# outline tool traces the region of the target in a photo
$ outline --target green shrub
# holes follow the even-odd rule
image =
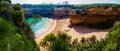
[[[74,38],[72,43],[75,44],[79,41],[78,40],[76,37],[75,40]]]
[[[58,34],[57,32],[57,37],[61,40],[66,42],[71,41],[71,36],[70,36],[63,32],[59,32]]]
[[[24,31],[19,31],[22,29],[17,27],[11,22],[5,21],[5,20],[0,18],[0,36],[1,34],[0,39],[0,50],[3,51],[39,51],[38,46],[35,44],[34,43],[32,40],[34,40],[29,38],[25,35]]]
[[[14,11],[18,11],[22,10],[22,6],[21,8],[20,4],[14,4],[13,7]]]
[[[38,14],[33,14],[34,19],[35,18],[37,18],[41,19],[42,17]]]
[[[0,16],[7,20],[12,20],[12,17],[13,9],[10,3],[5,1],[1,1],[0,4]]]
[[[58,39],[59,40],[56,40],[52,43],[55,43],[51,46],[50,51],[69,51],[69,49],[70,45],[65,42]]]
[[[19,26],[20,26],[24,23],[25,19],[25,18],[22,11],[15,11],[13,14],[13,18],[12,18],[14,23]]]

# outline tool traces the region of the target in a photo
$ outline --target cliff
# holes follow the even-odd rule
[[[62,16],[69,15],[69,13],[71,9],[72,8],[66,7],[68,8],[61,7],[63,8],[55,8],[53,14],[53,16],[59,16],[57,17]]]
[[[92,7],[81,9],[74,9],[70,11],[69,16],[71,24],[75,25],[82,24],[96,24],[101,23],[112,22],[116,22],[114,21],[119,20],[120,16],[119,13],[120,15],[120,8],[113,6],[109,6],[111,7]]]
[[[9,1],[11,0],[4,0],[0,1],[0,51],[39,51],[39,48],[34,39],[34,33],[32,31],[30,27],[25,21],[24,12],[23,14],[22,7],[21,8],[20,4],[11,4]]]
[[[25,17],[32,17],[33,14],[38,14],[42,16],[46,17],[53,14],[54,8],[23,8],[24,13]]]

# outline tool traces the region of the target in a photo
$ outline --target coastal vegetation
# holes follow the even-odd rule
[[[35,19],[39,18],[37,19],[42,19],[42,17],[38,14],[33,14],[33,16]]]
[[[93,7],[104,7],[115,6],[120,7],[120,4],[116,4],[104,3],[98,3],[94,4],[77,4],[72,7],[75,8],[80,8]]]
[[[11,4],[10,0],[0,0],[0,36],[1,34],[0,39],[0,51],[39,51],[39,49],[36,43],[35,44],[33,33],[30,27],[25,21],[24,12],[23,14],[22,7],[21,8],[20,4]]]
[[[40,48],[42,47],[49,51],[120,51],[120,14],[120,5],[118,4],[93,4],[69,5],[68,2],[64,2],[64,4],[43,4],[39,5],[25,4],[19,5],[21,4],[11,4],[11,1],[9,0],[0,0],[0,51],[40,51],[39,47]],[[88,29],[82,32],[82,30],[82,27],[81,29],[74,28],[75,25],[80,26],[88,26],[89,28],[95,28],[99,29],[106,28],[108,29],[109,28],[110,30],[104,39],[101,38],[99,41],[97,38],[98,37],[94,35],[90,37],[82,37],[80,40],[75,34],[79,33],[80,34],[89,34],[90,31]],[[57,23],[63,23],[66,25],[64,26],[61,24],[57,24],[58,27],[60,26],[63,28],[65,28],[64,32],[52,33],[50,33],[45,36],[44,37],[43,39],[41,37],[43,36],[38,37],[42,39],[42,40],[38,41],[36,39],[38,38],[34,37],[37,35],[33,33],[39,32],[40,28],[44,28],[43,24],[49,25],[51,27],[47,29],[52,29],[52,26],[56,24],[52,23],[51,22],[55,20],[57,20]],[[64,21],[58,18],[64,17],[66,15],[70,17],[64,19],[70,19],[70,25],[71,26],[67,26],[72,28],[66,28],[65,26],[69,23],[68,21]],[[73,28],[76,32],[72,34],[75,35],[75,39],[71,39],[74,38],[69,34],[67,33]],[[50,17],[53,16],[50,21],[50,22],[44,22],[50,20],[41,18],[45,16],[42,15],[49,15]],[[40,33],[43,35],[47,32],[47,33],[50,31],[46,29],[41,30],[46,32]],[[34,26],[35,27],[35,31],[33,32],[30,25]],[[30,22],[30,24],[24,21],[30,17],[33,17],[28,20],[28,22]],[[33,25],[41,21],[36,27]],[[55,12],[59,13],[57,14],[54,15]],[[89,31],[89,32],[86,33],[85,31]],[[48,25],[44,27],[49,27]],[[80,30],[81,32],[77,31],[78,30]],[[96,31],[95,31],[95,32],[99,33]],[[39,45],[36,44],[39,43]],[[26,16],[27,18],[24,17]],[[38,25],[40,24],[40,26]],[[91,30],[93,29],[89,29]],[[58,16],[59,15],[61,16]],[[47,24],[48,23],[50,24]],[[93,34],[93,31],[92,32]],[[36,40],[36,43],[35,41]]]

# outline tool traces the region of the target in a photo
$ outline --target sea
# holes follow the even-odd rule
[[[27,18],[26,21],[30,26],[34,32],[35,33],[39,31],[40,33],[40,31],[44,31],[45,30],[41,30],[46,27],[48,22],[49,22],[50,19],[46,17],[42,17],[41,19],[37,18],[30,17],[32,18]]]

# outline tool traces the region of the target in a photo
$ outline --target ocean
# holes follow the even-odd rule
[[[36,19],[32,17],[31,18],[27,18],[26,21],[30,26],[34,32],[35,33],[39,31],[43,31],[45,30],[41,30],[46,27],[48,22],[49,22],[50,18],[42,17],[42,19],[36,18],[38,19]]]

